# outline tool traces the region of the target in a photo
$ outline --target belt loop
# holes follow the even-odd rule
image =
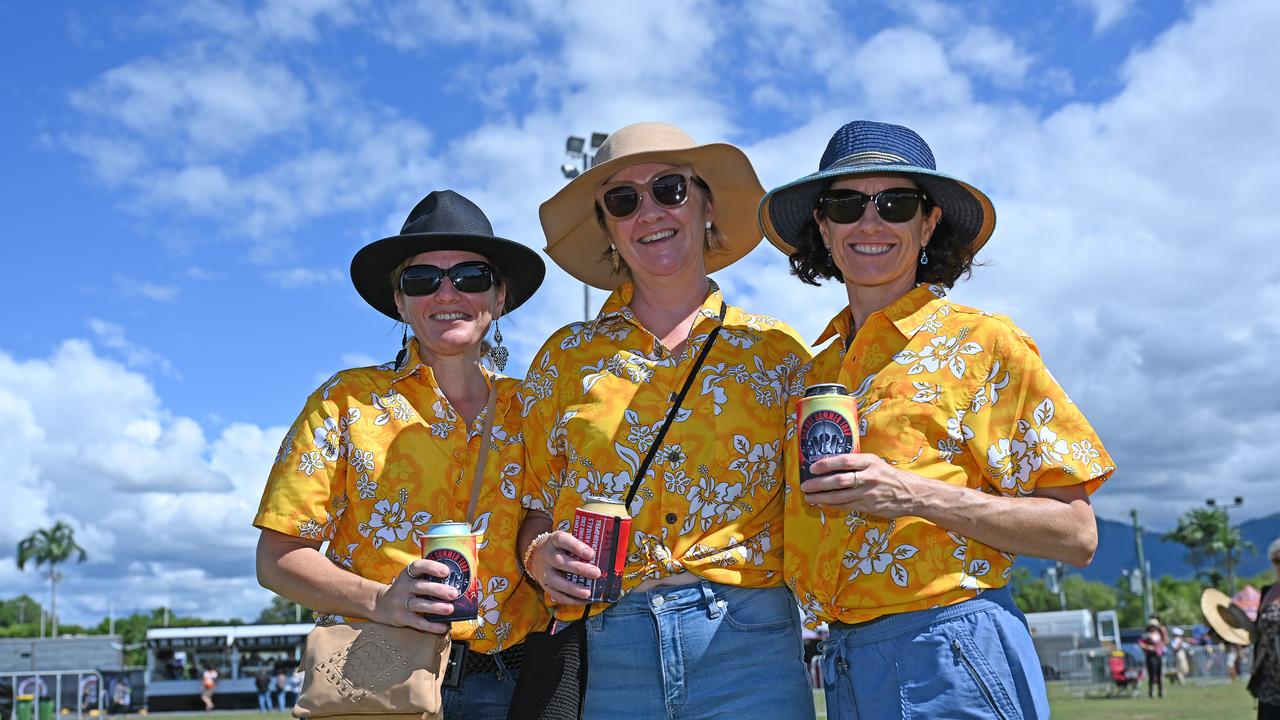
[[[509,674],[500,652],[490,655],[494,662],[496,667],[496,672],[498,680],[504,680]]]
[[[589,618],[588,621],[590,627],[597,633],[603,631],[603,619],[604,613],[603,611]]]
[[[705,580],[700,580],[699,585],[703,599],[706,604],[709,618],[713,619],[717,619],[721,616],[723,608],[724,600],[718,600],[714,591],[709,581]]]

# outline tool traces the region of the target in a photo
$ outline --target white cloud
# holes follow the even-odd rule
[[[1104,33],[1116,24],[1129,16],[1132,12],[1135,0],[1074,0],[1075,4],[1093,14],[1094,25],[1093,29],[1095,35]]]
[[[144,369],[154,367],[168,375],[174,374],[171,363],[164,357],[148,348],[134,344],[127,339],[122,326],[92,317],[88,322],[90,328],[103,346],[120,352],[129,368]]]
[[[299,267],[279,270],[267,273],[267,278],[281,287],[289,289],[303,288],[318,285],[337,284],[345,279],[344,274],[335,269],[329,268],[303,268]]]
[[[1022,85],[1028,70],[1032,63],[1032,57],[1018,47],[1012,38],[989,26],[976,26],[967,29],[950,50],[957,66],[968,69],[990,78],[992,82],[1001,87],[1018,87]]]
[[[265,477],[283,431],[232,423],[210,442],[197,422],[168,412],[146,377],[98,355],[87,342],[69,339],[47,358],[20,360],[0,351],[0,420],[7,429],[0,437],[0,455],[6,458],[5,503],[0,504],[0,584],[9,591],[43,597],[44,581],[33,571],[18,573],[11,558],[19,539],[60,519],[70,523],[90,556],[87,563],[66,568],[59,603],[64,619],[73,622],[98,617],[111,599],[156,597],[167,581],[176,606],[207,617],[252,616],[266,603],[269,594],[257,587],[252,575],[252,552],[257,533],[250,525]]]
[[[179,292],[178,287],[173,285],[161,285],[145,281],[141,281],[122,275],[116,275],[116,284],[122,294],[129,296],[139,296],[154,301],[166,303],[172,303],[177,300]]]

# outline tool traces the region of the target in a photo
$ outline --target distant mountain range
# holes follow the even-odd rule
[[[1131,524],[1098,518],[1099,544],[1094,560],[1088,568],[1071,571],[1088,579],[1113,584],[1121,575],[1122,570],[1135,568],[1137,564],[1134,532]],[[1144,531],[1143,536],[1144,554],[1156,578],[1167,575],[1178,579],[1188,579],[1194,576],[1195,570],[1186,560],[1187,550],[1183,545],[1161,539],[1163,532]],[[1246,553],[1237,572],[1238,577],[1251,576],[1272,568],[1266,553],[1269,544],[1280,536],[1280,512],[1269,516],[1244,522],[1238,526],[1242,536],[1256,546],[1256,553]],[[1045,560],[1022,557],[1017,562],[1017,566],[1025,568],[1038,577],[1053,562]]]

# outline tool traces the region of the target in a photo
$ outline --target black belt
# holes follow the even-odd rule
[[[468,652],[464,668],[464,675],[469,676],[478,674],[495,673],[499,670],[495,657],[501,659],[502,665],[508,673],[518,670],[522,666],[525,653],[523,644],[518,644],[495,654],[489,654],[474,652]]]

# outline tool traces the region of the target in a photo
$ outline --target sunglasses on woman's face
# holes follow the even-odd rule
[[[446,275],[457,291],[468,293],[480,293],[489,290],[494,283],[495,276],[494,269],[487,263],[480,261],[466,261],[445,269],[432,265],[412,265],[405,268],[400,277],[400,289],[405,296],[427,296],[436,293]]]
[[[824,216],[839,224],[850,224],[858,222],[862,217],[870,201],[874,203],[877,213],[882,220],[891,223],[903,223],[915,217],[921,202],[926,196],[922,190],[908,188],[889,188],[871,195],[849,189],[833,189],[825,192],[818,198],[818,208]]]
[[[688,188],[692,174],[690,170],[682,169],[663,173],[644,183],[636,183],[624,181],[608,183],[601,188],[597,195],[597,199],[611,216],[618,219],[626,218],[636,212],[640,205],[642,192],[646,192],[659,204],[665,207],[678,207],[686,201],[688,196]]]

